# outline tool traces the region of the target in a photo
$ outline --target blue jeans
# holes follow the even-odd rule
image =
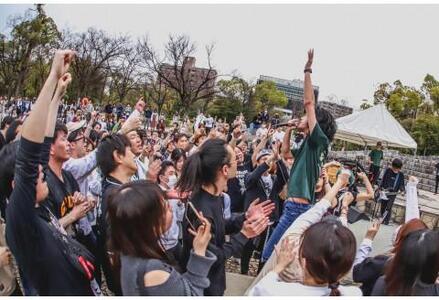
[[[297,203],[290,201],[285,201],[283,213],[279,220],[278,224],[271,235],[263,250],[261,260],[263,262],[267,261],[271,255],[273,251],[275,246],[280,240],[283,235],[286,231],[291,225],[300,215],[308,210],[313,205],[307,204],[303,204]]]

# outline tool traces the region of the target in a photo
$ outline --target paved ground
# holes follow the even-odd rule
[[[232,259],[228,261],[227,268],[228,272],[226,275],[226,283],[227,289],[225,293],[226,296],[242,296],[249,285],[250,285],[254,278],[253,276],[248,276],[239,274],[239,263]],[[383,253],[390,249],[392,236],[398,225],[382,225],[374,241],[372,255]],[[353,232],[356,238],[358,246],[363,239],[370,223],[369,221],[360,221],[354,224],[349,224],[349,227]],[[257,260],[252,260],[250,268],[250,275],[255,275],[257,268]],[[349,283],[351,280],[351,274],[348,274],[344,281]]]

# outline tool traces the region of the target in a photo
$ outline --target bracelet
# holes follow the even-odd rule
[[[312,73],[312,69],[310,68],[306,68],[305,70],[304,68],[304,73],[308,73],[306,72]]]

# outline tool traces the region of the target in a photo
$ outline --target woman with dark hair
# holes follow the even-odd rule
[[[3,146],[6,145],[6,139],[5,141],[6,133],[6,132],[10,125],[14,120],[15,119],[10,116],[6,116],[2,119],[0,127],[0,148],[1,150]]]
[[[439,284],[435,283],[437,279],[439,270],[439,235],[437,232],[427,229],[411,232],[396,249],[395,257],[391,261],[386,268],[385,275],[379,278],[374,287],[372,292],[372,296],[439,296]]]
[[[20,134],[22,125],[24,123],[20,120],[14,120],[10,125],[6,131],[5,139],[6,143],[7,144],[15,140],[17,136],[18,135]]]
[[[172,162],[173,162],[176,170],[177,178],[180,178],[181,176],[184,163],[186,160],[187,159],[186,154],[182,149],[176,148],[172,151],[172,152],[170,157]]]
[[[123,296],[187,296],[202,295],[204,289],[209,286],[208,272],[217,258],[207,248],[211,235],[210,230],[211,226],[207,219],[200,215],[201,223],[196,232],[190,229],[190,233],[194,235],[193,245],[187,265],[187,272],[182,274],[178,272],[173,260],[169,258],[164,247],[161,242],[161,236],[170,228],[173,216],[172,211],[161,190],[156,184],[143,180],[123,184],[109,196],[107,213],[111,228],[109,241],[112,248],[121,255],[121,283]]]
[[[225,260],[231,256],[240,257],[244,246],[248,239],[259,235],[265,230],[268,224],[268,218],[274,207],[269,200],[257,205],[258,201],[253,201],[246,214],[238,215],[226,220],[223,215],[224,204],[222,194],[226,187],[228,179],[235,177],[237,167],[235,154],[232,148],[222,139],[209,139],[201,146],[199,150],[188,158],[184,165],[177,187],[182,192],[192,192],[190,201],[196,209],[200,211],[209,221],[212,225],[213,238],[208,248],[218,257],[217,262],[213,265],[208,277],[211,283],[209,287],[204,291],[204,295],[223,295],[225,288]],[[195,228],[199,223],[194,213],[188,212],[187,217],[183,223],[183,262],[188,261],[193,237],[188,233],[188,228]],[[230,242],[225,241],[225,234],[230,234]]]
[[[337,181],[322,200],[298,218],[293,224],[293,229],[280,243],[276,248],[276,263],[273,269],[268,273],[255,285],[249,290],[249,295],[254,296],[342,296],[361,296],[361,291],[356,287],[339,286],[339,282],[350,270],[354,261],[356,250],[356,241],[352,232],[337,219],[332,216],[320,220],[328,209],[337,205],[336,195],[348,182],[349,175],[343,174],[338,176]]]
[[[420,230],[428,229],[425,223],[419,219],[420,212],[419,214],[417,195],[417,190],[416,186],[419,181],[414,177],[410,177],[407,186],[406,203],[412,203],[406,206],[406,210],[405,223],[398,227],[392,239],[393,248],[389,252],[371,257],[368,257],[372,251],[373,241],[378,229],[372,230],[369,229],[359,247],[354,263],[352,275],[354,281],[362,284],[361,288],[364,296],[370,296],[374,286],[379,277],[384,275],[385,266],[389,263],[394,256],[397,250],[408,235],[413,232]]]

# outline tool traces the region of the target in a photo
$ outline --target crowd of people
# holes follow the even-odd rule
[[[439,295],[437,280],[439,268],[439,236],[420,220],[419,211],[407,208],[406,222],[398,228],[391,251],[371,258],[372,243],[381,223],[388,224],[394,197],[398,191],[405,190],[407,198],[416,199],[416,178],[410,178],[406,188],[401,159],[395,158],[377,187],[382,193],[380,216],[372,223],[358,249],[356,239],[348,225],[350,211],[358,202],[375,200],[376,163],[383,157],[378,150],[371,155],[371,175],[355,171],[335,161],[328,161],[328,148],[337,130],[334,118],[327,110],[316,106],[311,79],[314,52],[310,49],[304,71],[304,98],[305,116],[282,123],[277,115],[270,117],[267,111],[261,113],[247,126],[241,113],[228,122],[200,113],[194,121],[174,115],[170,126],[140,98],[134,107],[116,105],[96,106],[86,97],[74,105],[64,105],[62,100],[72,79],[68,71],[75,55],[71,50],[57,50],[54,56],[50,73],[37,99],[29,107],[2,118],[0,140],[0,204],[3,230],[0,234],[0,289],[1,295],[116,295],[195,296],[204,295],[223,296],[226,289],[226,261],[232,257],[240,259],[241,273],[248,274],[251,257],[258,259],[258,275],[246,294],[252,296],[281,296]],[[343,278],[352,271],[355,286],[340,285]],[[16,263],[19,277],[12,271]],[[332,168],[339,170],[334,174],[329,174]]]

